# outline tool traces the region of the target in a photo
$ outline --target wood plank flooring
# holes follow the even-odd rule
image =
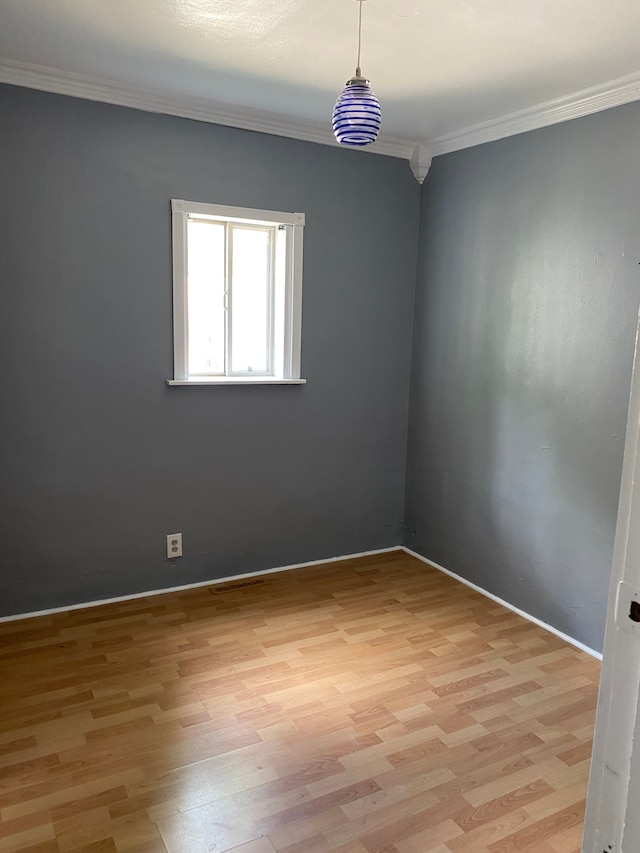
[[[264,582],[214,594],[214,586],[0,625],[0,852],[59,853],[224,853],[579,853],[599,671],[598,662],[538,627],[403,553],[393,553],[266,576]]]

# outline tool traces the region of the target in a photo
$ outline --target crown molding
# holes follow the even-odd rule
[[[640,71],[635,73],[546,102],[441,136],[433,138],[428,143],[430,152],[435,156],[482,144],[588,115],[628,103],[640,100]]]
[[[0,57],[0,82],[54,93],[215,124],[338,147],[333,135],[326,125],[315,122],[302,122],[266,111],[235,107],[205,99],[182,97],[170,97],[160,92],[127,86],[108,80]],[[471,147],[581,117],[617,106],[640,100],[640,71],[620,78],[444,135],[421,141],[382,134],[364,153],[374,153],[408,160],[417,179],[421,184],[427,174],[432,157]]]
[[[432,152],[424,143],[417,143],[410,160],[410,166],[417,181],[422,184],[426,178],[432,162]]]
[[[63,71],[0,57],[0,82],[54,93],[152,112],[327,145],[339,147],[332,133],[324,124],[298,121],[266,111],[235,107],[205,99],[186,97],[171,97],[157,91],[125,86],[115,82],[86,75]],[[365,153],[374,153],[408,160],[411,156],[414,146],[411,141],[383,134]]]

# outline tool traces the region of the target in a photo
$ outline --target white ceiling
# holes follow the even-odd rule
[[[330,116],[335,99],[355,68],[358,7],[356,0],[0,0],[0,80],[130,104],[181,114],[200,114],[201,118],[329,142]],[[539,125],[640,97],[640,0],[367,0],[363,5],[363,68],[381,102],[383,114],[381,151],[408,157],[417,142],[436,153],[535,126],[534,115],[546,115]],[[521,111],[530,124],[513,126],[512,114]],[[579,101],[580,109],[566,109]]]

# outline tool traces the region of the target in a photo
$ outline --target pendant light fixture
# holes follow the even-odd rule
[[[371,88],[369,80],[362,76],[360,65],[362,21],[362,6],[363,0],[357,0],[359,5],[358,46],[357,63],[355,76],[347,81],[345,88],[336,103],[333,112],[332,121],[335,137],[340,144],[360,147],[368,145],[374,142],[379,132],[381,121],[381,111],[379,103]]]

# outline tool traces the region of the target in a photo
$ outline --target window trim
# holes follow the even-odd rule
[[[285,379],[270,377],[257,377],[259,378],[233,376],[227,377],[218,376],[208,379],[197,377],[185,380],[166,380],[166,384],[170,386],[224,385],[299,385],[306,384],[307,380],[303,378],[293,379]]]
[[[306,216],[302,213],[290,213],[186,201],[181,199],[171,199],[172,216],[173,282],[173,324],[174,378],[166,381],[168,385],[277,384],[304,384],[306,380],[301,378],[302,277],[303,261],[303,232]],[[236,224],[257,225],[267,223],[283,225],[287,230],[285,269],[284,359],[283,377],[262,375],[244,376],[231,374],[207,377],[188,374],[187,245],[187,224],[190,215],[230,221]]]

